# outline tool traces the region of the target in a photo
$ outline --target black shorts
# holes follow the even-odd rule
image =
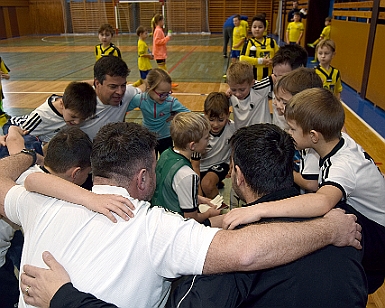
[[[209,172],[213,172],[218,176],[219,180],[220,181],[224,180],[229,171],[229,164],[225,163],[221,163],[221,164],[211,166],[208,171],[200,172],[200,179],[202,180],[207,173]]]

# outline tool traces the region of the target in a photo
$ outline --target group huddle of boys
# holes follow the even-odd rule
[[[233,63],[227,70],[228,93],[216,92],[209,94],[204,105],[204,116],[171,108],[165,116],[172,118],[169,128],[174,147],[161,151],[156,168],[156,183],[151,205],[164,207],[178,213],[185,218],[193,218],[206,225],[228,229],[260,220],[269,221],[274,218],[293,221],[297,217],[306,218],[322,216],[337,205],[356,215],[363,228],[363,254],[355,249],[341,250],[331,246],[293,263],[263,271],[215,276],[196,276],[184,278],[170,298],[169,305],[213,307],[264,306],[276,306],[289,307],[293,305],[365,307],[367,294],[375,291],[384,282],[385,270],[383,262],[385,255],[385,206],[384,202],[385,180],[367,153],[346,134],[341,132],[344,125],[344,111],[338,98],[324,87],[322,80],[313,69],[299,68],[306,65],[307,53],[299,45],[286,45],[276,50],[260,76],[254,65],[259,63],[256,57],[251,65],[246,59]],[[101,126],[108,123],[122,121],[126,112],[132,109],[131,101],[142,101],[140,90],[126,85],[125,80],[129,71],[121,59],[106,56],[100,59],[94,66],[95,90],[87,83],[70,83],[62,97],[52,96],[41,106],[24,118],[11,118],[6,128],[17,125],[47,142],[65,125],[77,125],[93,140]],[[243,208],[231,210],[225,217],[215,207],[204,213],[199,212],[198,203],[208,202],[218,194],[217,186],[229,172],[237,174],[230,166],[230,151],[237,151],[228,144],[236,130],[238,138],[262,127],[265,134],[278,129],[280,136],[288,135],[275,126],[262,124],[271,122],[288,131],[302,155],[299,172],[294,171],[290,162],[290,173],[299,187],[312,192],[298,196],[293,189],[279,187],[264,193]],[[269,94],[274,90],[275,97],[272,122],[269,108]],[[324,291],[305,299],[307,293],[314,293],[311,288],[318,284]],[[23,131],[13,127],[9,133],[19,139]],[[119,89],[110,90],[107,82],[112,80]],[[334,287],[327,288],[324,283],[334,279]],[[123,74],[113,71],[120,66],[126,67]],[[231,105],[234,115],[234,122],[229,119]],[[213,290],[213,285],[221,289],[221,296]],[[266,139],[267,146],[279,141]],[[286,294],[277,301],[277,293]],[[292,292],[287,288],[291,284],[295,286]],[[29,297],[29,285],[24,293]],[[275,285],[274,292],[266,292]],[[258,15],[253,21],[260,22]],[[267,69],[268,74],[261,79]]]

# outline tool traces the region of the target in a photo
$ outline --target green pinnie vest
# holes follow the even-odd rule
[[[151,201],[152,206],[161,206],[165,208],[174,212],[178,213],[183,216],[183,213],[180,207],[178,197],[176,193],[172,187],[173,179],[176,173],[180,168],[184,166],[188,166],[192,169],[191,162],[184,156],[180,154],[175,152],[170,148],[162,153],[157,163],[156,170],[156,188],[153,197]]]

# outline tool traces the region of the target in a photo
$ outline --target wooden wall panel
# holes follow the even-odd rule
[[[145,27],[150,31],[148,32],[152,32],[151,25],[151,21],[154,14],[158,13],[162,14],[162,5],[159,3],[141,3],[140,6],[140,25],[144,26]]]
[[[366,96],[371,101],[376,105],[380,107],[385,111],[385,91],[383,75],[384,74],[385,62],[384,52],[385,48],[385,25],[377,25],[376,37],[375,39],[373,52],[371,65]]]
[[[206,21],[206,15],[207,9],[205,0],[197,0],[193,1],[185,0],[172,0],[166,2],[166,13],[167,11],[166,22],[167,20],[166,26],[174,32],[185,33],[189,32],[194,33],[208,32],[209,30],[208,25]]]
[[[106,23],[110,23],[114,28],[115,24],[114,11],[114,7],[112,2],[104,2],[99,0],[94,2],[88,2],[85,0],[81,1],[70,1],[70,8],[72,25],[73,29],[73,33],[97,33],[99,28],[101,24]]]
[[[29,6],[31,19],[31,23],[34,29],[33,32],[35,34],[60,34],[65,32],[64,26],[62,0],[29,0]]]
[[[16,7],[17,15],[17,19],[20,36],[22,36],[34,34],[38,34],[40,33],[33,32],[34,27],[31,26],[30,12],[29,7]]]
[[[341,71],[342,80],[357,91],[360,91],[367,45],[370,24],[361,23],[337,20],[332,20],[331,37],[336,43],[336,55],[331,64]]]
[[[209,25],[211,33],[222,33],[223,24],[228,17],[235,14],[239,14],[248,16],[248,20],[250,25],[253,17],[258,13],[266,12],[266,17],[270,22],[272,19],[272,12],[273,0],[234,0],[230,1],[220,0],[208,0],[209,6]]]

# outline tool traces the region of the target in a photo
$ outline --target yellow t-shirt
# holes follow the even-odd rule
[[[140,39],[138,41],[138,67],[140,71],[147,71],[152,69],[152,66],[150,62],[150,59],[146,57],[143,57],[143,55],[147,55],[150,54],[148,47],[148,46],[144,40]]]
[[[322,38],[322,39],[327,40],[325,39],[330,39],[330,35],[331,27],[330,25],[326,26],[325,26],[321,34]]]
[[[233,32],[233,43],[232,50],[242,50],[243,46],[243,44],[238,47],[233,47],[236,46],[237,46],[241,40],[245,39],[247,35],[246,36],[246,31],[244,27],[245,26],[237,26],[239,27],[234,27]]]
[[[287,30],[289,33],[289,41],[292,42],[297,42],[298,38],[299,39],[301,32],[305,31],[304,30],[304,26],[302,22],[292,22],[288,24]]]
[[[339,70],[331,66],[330,65],[329,70],[326,71],[322,66],[318,65],[315,69],[315,71],[320,78],[322,79],[324,88],[325,88],[329,90],[335,94],[339,94],[343,90],[342,85],[341,78]]]
[[[102,44],[99,44],[95,46],[95,55],[96,61],[100,59],[102,56],[106,56],[111,55],[116,56],[120,58],[122,58],[121,55],[121,53],[118,47],[116,47],[113,43],[109,43],[111,44],[106,48],[104,50]]]

